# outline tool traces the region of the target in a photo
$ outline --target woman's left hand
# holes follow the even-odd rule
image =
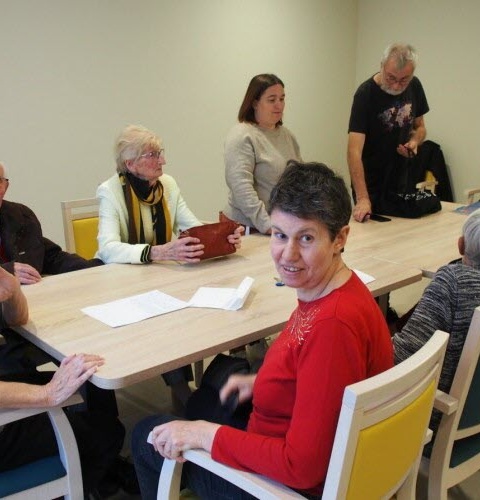
[[[241,248],[241,239],[243,232],[244,234],[245,228],[242,226],[240,226],[235,229],[234,233],[230,234],[227,238],[229,242],[229,243],[234,244],[237,250]]]
[[[175,420],[156,427],[152,430],[152,439],[153,445],[156,451],[166,458],[175,460],[178,462],[185,462],[183,456],[183,452],[191,449],[203,449],[210,452],[212,447],[214,436],[220,425],[201,420],[197,421],[193,421]]]

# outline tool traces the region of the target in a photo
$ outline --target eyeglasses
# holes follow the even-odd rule
[[[0,177],[0,185],[7,184],[9,183],[9,179],[4,177]]]
[[[162,149],[158,151],[153,151],[146,153],[140,155],[141,158],[153,159],[153,158],[157,160],[161,157],[164,157],[165,151],[166,150]]]
[[[391,85],[398,84],[402,86],[404,86],[408,84],[412,78],[414,74],[406,76],[400,79],[398,79],[392,75],[388,73],[385,72],[384,77],[387,84]]]

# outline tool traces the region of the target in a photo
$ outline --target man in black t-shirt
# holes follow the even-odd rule
[[[347,159],[349,167],[355,203],[353,213],[355,220],[361,222],[367,219],[370,213],[375,212],[381,192],[388,187],[399,188],[400,174],[407,158],[416,155],[418,146],[424,141],[426,134],[424,115],[429,109],[426,97],[419,79],[414,76],[417,58],[415,51],[411,45],[392,44],[385,51],[381,63],[380,71],[360,85],[355,94],[350,115]]]

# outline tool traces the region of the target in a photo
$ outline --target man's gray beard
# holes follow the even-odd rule
[[[403,93],[405,89],[401,90],[395,90],[391,89],[384,84],[382,83],[380,86],[381,90],[382,90],[388,94],[393,96],[397,96]]]

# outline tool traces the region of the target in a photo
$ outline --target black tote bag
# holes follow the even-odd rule
[[[434,194],[427,190],[418,190],[416,186],[414,171],[415,165],[415,158],[405,158],[400,177],[400,182],[396,183],[397,189],[390,187],[396,184],[391,182],[393,174],[393,165],[389,164],[385,179],[384,188],[379,199],[377,211],[382,214],[405,218],[418,218],[441,210],[441,203],[439,198]]]

